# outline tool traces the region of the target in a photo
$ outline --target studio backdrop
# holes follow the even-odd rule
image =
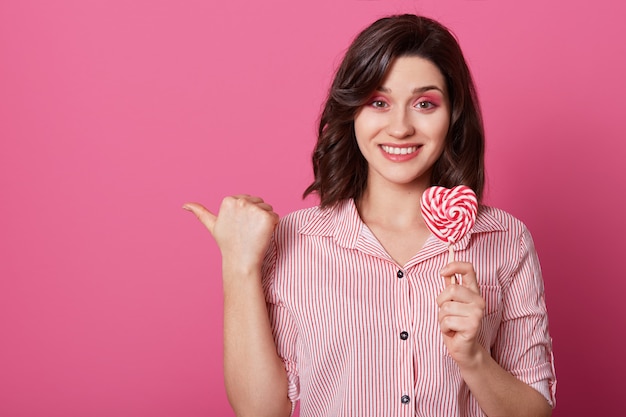
[[[487,139],[487,203],[507,210],[525,222],[533,234],[543,268],[558,382],[556,416],[626,416],[623,398],[623,336],[626,325],[623,267],[626,204],[624,199],[626,32],[624,7],[619,1],[525,0],[317,0],[313,1],[71,0],[0,1],[0,417],[167,417],[232,416],[224,390],[222,368],[222,294],[219,251],[208,233],[181,205],[196,200],[216,211],[223,196],[240,193],[262,195],[281,215],[317,202],[300,197],[313,178],[310,161],[318,116],[334,70],[355,34],[382,15],[410,12],[437,18],[457,35],[473,72],[484,114]]]

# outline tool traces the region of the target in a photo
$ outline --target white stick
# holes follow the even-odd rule
[[[454,254],[453,243],[450,243],[449,246],[449,254],[448,263],[454,262]],[[451,284],[456,284],[457,279],[455,274],[454,273],[451,277]],[[459,282],[460,285],[462,283],[461,278],[460,276],[458,280]]]

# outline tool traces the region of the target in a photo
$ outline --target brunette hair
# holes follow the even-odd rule
[[[333,81],[319,122],[318,139],[312,155],[314,182],[304,191],[304,197],[314,192],[319,195],[321,207],[331,207],[343,199],[360,199],[367,185],[368,166],[358,147],[354,130],[354,119],[357,112],[381,84],[394,59],[404,56],[417,56],[429,60],[438,67],[445,79],[450,101],[451,115],[450,125],[443,153],[433,166],[431,184],[450,187],[462,184],[472,188],[480,201],[484,185],[484,133],[481,113],[472,77],[457,41],[448,29],[434,20],[420,16],[407,14],[387,17],[377,20],[358,35],[347,51]]]

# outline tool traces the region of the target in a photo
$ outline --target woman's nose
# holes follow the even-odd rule
[[[396,108],[389,113],[389,120],[387,129],[387,133],[391,136],[398,138],[403,138],[411,136],[415,133],[415,129],[413,125],[409,114],[407,110],[402,108]]]

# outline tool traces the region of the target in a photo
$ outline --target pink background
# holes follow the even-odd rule
[[[621,269],[626,229],[624,193],[626,54],[625,8],[617,1],[528,0],[522,1],[468,0],[394,1],[384,0],[246,1],[104,0],[24,0],[0,2],[0,417],[149,416],[231,416],[222,384],[221,286],[219,254],[209,234],[180,205],[194,199],[216,210],[223,195],[242,192],[263,195],[281,214],[316,203],[299,197],[311,179],[309,157],[314,140],[315,123],[331,74],[354,34],[376,18],[389,13],[419,12],[441,20],[457,33],[476,78],[485,114],[488,145],[488,203],[504,208],[525,221],[534,235],[543,267],[559,378],[557,416],[623,416],[625,302],[626,282]]]

